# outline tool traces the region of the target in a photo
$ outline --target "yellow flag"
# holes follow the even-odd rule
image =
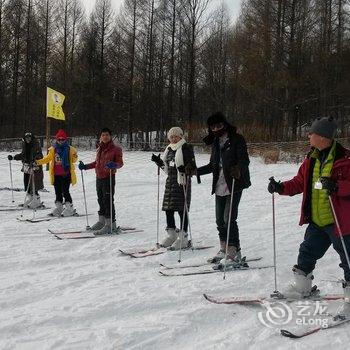
[[[52,118],[65,121],[65,115],[62,108],[65,98],[65,96],[57,91],[54,90],[48,87],[47,88],[47,118]]]

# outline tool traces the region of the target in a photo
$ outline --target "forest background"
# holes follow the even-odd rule
[[[31,131],[38,135],[45,135],[46,101],[46,85],[66,94],[65,105],[66,123],[54,122],[52,128],[64,127],[71,136],[96,135],[101,126],[109,126],[114,132],[128,135],[130,143],[137,136],[148,142],[158,132],[157,138],[163,138],[165,130],[174,125],[179,125],[188,131],[190,140],[196,140],[205,128],[205,120],[212,112],[223,111],[232,123],[238,126],[249,142],[294,141],[302,138],[307,124],[317,116],[333,116],[338,120],[341,137],[349,137],[350,95],[350,0],[242,0],[239,16],[233,20],[231,13],[225,3],[214,7],[211,0],[124,0],[117,12],[109,0],[97,0],[91,12],[86,12],[81,0],[0,0],[0,138],[21,137],[24,131]]]

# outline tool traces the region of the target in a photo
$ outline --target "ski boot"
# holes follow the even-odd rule
[[[32,201],[29,203],[28,208],[32,209],[36,209],[42,206],[42,203],[39,195],[33,195],[32,197]]]
[[[314,293],[314,289],[312,285],[313,276],[311,271],[308,275],[303,271],[299,269],[297,265],[295,265],[292,270],[294,279],[281,293],[282,296],[287,299],[301,299],[306,298],[310,296]]]
[[[105,235],[116,234],[120,234],[121,232],[121,230],[119,226],[117,228],[115,220],[112,224],[112,229],[111,227],[111,223],[109,219],[110,218],[106,218],[105,224],[101,229],[94,232],[95,235]]]
[[[96,230],[101,230],[105,225],[105,217],[103,215],[99,215],[99,219],[98,220],[91,228],[91,230],[98,231]]]
[[[343,281],[343,285],[344,299],[343,303],[338,309],[334,318],[334,320],[344,320],[350,318],[350,281]]]
[[[64,209],[63,210],[63,206],[62,202],[60,202],[56,201],[55,204],[56,208],[54,208],[52,212],[49,215],[51,216],[60,217]]]
[[[176,241],[177,237],[177,233],[175,228],[166,228],[166,231],[168,236],[162,241],[161,246],[165,248],[167,248],[169,247]]]
[[[63,210],[61,215],[64,217],[68,217],[77,215],[76,210],[74,208],[72,203],[68,202],[67,203],[66,201],[65,206],[64,210]]]
[[[188,248],[189,244],[188,237],[188,233],[183,230],[178,230],[178,236],[175,241],[170,247],[169,249],[172,250],[178,250],[186,248]]]
[[[207,262],[210,263],[214,263],[214,264],[218,263],[224,258],[225,258],[226,245],[226,241],[220,241],[220,249],[214,257],[208,259]]]
[[[26,196],[25,200],[23,204],[24,209],[25,208],[29,208],[29,206],[33,199],[33,196],[32,195],[28,193]]]
[[[224,254],[224,258],[220,260],[220,261],[218,265],[218,269],[224,269],[224,268],[226,264],[226,269],[233,269],[243,267],[248,267],[248,265],[243,266],[242,263],[241,251],[239,248],[239,250],[234,246],[228,246],[227,253],[227,259],[225,259],[225,252]]]

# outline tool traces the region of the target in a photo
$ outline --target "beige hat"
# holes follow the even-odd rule
[[[172,136],[178,136],[182,138],[184,136],[183,131],[180,127],[173,127],[168,131],[167,135],[168,139]]]

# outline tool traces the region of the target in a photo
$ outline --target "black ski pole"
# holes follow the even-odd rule
[[[190,177],[188,176],[186,176],[186,191],[184,188],[185,206],[188,223],[189,239],[191,243],[192,251],[194,251],[193,242],[192,232],[191,227],[189,215],[189,210],[187,202],[188,190]]]
[[[110,169],[110,226],[111,232],[110,232],[112,235],[113,231],[112,233],[113,223],[113,215],[112,211],[113,207],[113,203],[112,188],[112,169]]]
[[[189,232],[191,232],[190,225],[189,217],[188,212],[189,212],[187,203],[187,199],[188,183],[188,177],[185,175],[186,182],[187,183],[182,185],[184,194],[184,207],[181,225],[181,231],[180,244],[179,257],[178,261],[179,263],[181,262],[182,248],[183,232],[184,228],[184,224],[187,214],[188,226]],[[190,240],[192,239],[192,235],[190,235]],[[192,248],[193,250],[193,245]]]
[[[25,194],[24,198],[23,203],[21,214],[21,218],[23,218],[24,206],[24,204],[28,195],[30,187],[30,184],[32,180],[32,176],[33,176],[32,172],[29,173],[29,178]]]
[[[11,189],[12,203],[14,203],[14,199],[13,186],[12,168],[11,160],[9,158],[9,165],[10,175],[11,185]]]
[[[279,293],[277,287],[277,269],[276,246],[276,229],[275,210],[275,197],[273,192],[272,194],[272,214],[273,234],[273,250],[274,270],[274,291],[272,295],[278,295]],[[269,180],[274,180],[274,177],[270,177]]]
[[[32,162],[31,167],[31,171],[33,175],[32,176],[32,199],[34,202],[36,194],[34,193],[36,192],[35,189],[35,179],[34,166]],[[36,208],[34,207],[32,208],[33,212],[33,218],[35,218]]]
[[[350,261],[347,249],[345,243],[342,231],[339,223],[338,218],[335,211],[333,201],[331,197],[331,195],[329,195],[329,199],[331,207],[336,224],[340,237],[342,245],[344,251],[348,266],[349,269],[350,267]]]
[[[88,220],[88,216],[87,203],[86,198],[85,185],[84,181],[83,170],[81,170],[82,185],[83,189],[84,203],[85,207],[86,219],[86,229],[89,230],[90,228],[90,226]]]
[[[235,179],[233,177],[232,180],[232,185],[230,198],[230,202],[229,215],[227,229],[227,236],[226,243],[225,258],[224,271],[223,278],[225,281],[226,277],[227,259],[228,248],[230,235],[231,221],[232,213],[233,199],[234,187],[234,183]]]
[[[160,167],[156,167],[158,168],[157,171],[157,230],[156,247],[158,248],[160,247],[159,240],[159,226],[160,216],[159,212],[160,208]]]

